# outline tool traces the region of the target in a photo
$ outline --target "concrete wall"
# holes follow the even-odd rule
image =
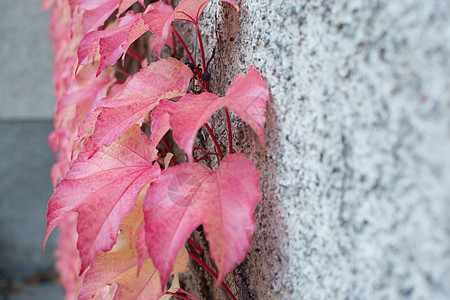
[[[54,160],[46,139],[52,128],[53,102],[54,104],[52,81],[52,50],[48,32],[49,14],[41,13],[39,0],[1,0],[0,5],[0,85],[0,245],[0,279],[21,274],[31,274],[37,269],[51,269],[53,261],[54,236],[47,249],[47,256],[42,258],[42,242],[45,235],[45,226],[46,204],[52,193],[50,178],[50,169]]]
[[[268,105],[266,130],[267,146],[264,150],[250,129],[235,118],[236,148],[246,153],[259,167],[264,195],[256,210],[256,232],[253,237],[253,247],[247,258],[226,280],[242,299],[450,299],[450,289],[450,2],[410,0],[392,1],[255,0],[240,2],[241,9],[238,13],[228,4],[215,2],[205,10],[203,23],[209,52],[216,46],[216,54],[211,66],[213,92],[223,94],[235,75],[245,73],[252,63],[258,67],[270,88],[272,98]],[[227,299],[221,291],[213,292],[209,287],[212,282],[204,272],[193,282],[205,297]],[[222,115],[218,114],[213,122],[219,132],[226,129]]]

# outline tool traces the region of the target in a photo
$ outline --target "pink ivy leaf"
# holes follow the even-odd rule
[[[156,36],[152,38],[151,43],[156,55],[159,56],[163,45],[167,43],[172,49],[171,35],[172,33],[171,28],[172,22],[178,20],[191,22],[197,24],[201,14],[206,6],[211,0],[182,0],[175,9],[161,1],[150,4],[147,8],[143,15],[146,24],[150,26],[150,31]],[[240,9],[234,0],[220,0],[222,1],[230,3],[238,10]]]
[[[159,104],[160,100],[183,96],[186,92],[192,75],[191,69],[181,62],[173,58],[169,58],[159,60],[142,69],[134,75],[120,95],[113,99],[103,99],[100,104],[101,113],[99,113],[94,132],[92,136],[95,146],[91,152],[94,153],[103,146],[109,145],[122,133],[134,124],[141,124],[146,114]]]
[[[144,20],[146,25],[148,25],[150,30],[153,34],[151,40],[151,47],[155,52],[155,54],[159,57],[162,48],[167,41],[173,40],[173,35],[171,39],[170,37],[172,34],[171,25],[175,17],[173,8],[163,2],[159,1],[149,5],[143,15]],[[175,45],[168,45],[172,47]]]
[[[250,66],[249,70],[247,75],[237,75],[234,80],[234,82],[228,89],[225,97],[221,98],[223,105],[229,108],[238,115],[249,125],[253,128],[259,137],[263,145],[265,145],[264,130],[266,105],[269,98],[269,91],[264,81],[255,66]]]
[[[120,0],[99,0],[95,1],[89,0],[78,0],[78,8],[80,11],[84,10],[82,25],[84,34],[94,31],[98,29],[98,27],[102,26],[112,13],[118,8]]]
[[[77,243],[78,235],[76,231],[76,220],[77,218],[76,213],[69,213],[59,224],[58,248],[55,252],[56,261],[55,263],[55,267],[58,271],[59,275],[59,280],[63,286],[66,294],[65,297],[66,300],[73,299],[78,299],[78,295],[83,282],[84,274],[79,277],[81,262],[77,248]]]
[[[177,7],[175,9],[175,20],[189,21],[195,24],[198,23],[201,14],[206,6],[211,0],[181,0]],[[221,0],[221,1],[230,3],[232,5],[239,11],[239,7],[234,0]]]
[[[138,0],[121,0],[120,3],[118,10],[118,12],[117,16],[119,16],[124,12],[132,5],[138,1]],[[139,0],[139,4],[140,3],[144,8],[145,6],[144,0]]]
[[[78,67],[80,64],[85,65],[98,53],[100,54],[100,62],[97,73],[97,77],[106,67],[116,64],[121,56],[123,60],[126,52],[131,44],[148,30],[148,26],[145,25],[141,13],[135,14],[131,10],[123,17],[119,19],[118,27],[105,30],[91,32],[85,35],[81,41],[77,52],[78,58]]]
[[[114,245],[121,222],[135,207],[136,198],[143,187],[150,181],[158,177],[160,172],[159,164],[151,164],[155,158],[150,151],[150,140],[141,132],[140,127],[136,125],[122,135],[109,147],[105,147],[89,160],[92,144],[88,141],[73,163],[64,180],[60,181],[56,187],[55,191],[48,204],[47,223],[47,234],[44,242],[44,246],[49,235],[66,213],[70,211],[78,212],[77,229],[79,235],[78,240],[78,248],[82,262],[81,273],[86,269],[95,258],[99,251],[108,251]]]
[[[109,88],[115,81],[112,75],[112,72],[105,72],[100,76],[96,78],[95,75],[97,65],[89,65],[79,70],[79,71],[67,92],[63,94],[57,103],[57,107],[55,115],[55,126],[59,127],[63,120],[67,121],[64,115],[72,106],[75,111],[74,115],[72,117],[76,127],[79,127],[90,110],[95,101],[105,97]]]
[[[255,67],[251,66],[247,75],[243,76],[239,75],[235,77],[234,84],[228,88],[226,96],[221,98],[214,94],[206,92],[198,95],[191,94],[187,94],[181,98],[178,102],[162,102],[152,113],[152,119],[157,120],[155,124],[152,123],[152,147],[156,145],[169,128],[173,128],[173,136],[175,140],[186,153],[191,162],[193,158],[192,153],[193,146],[197,132],[205,122],[209,120],[213,113],[225,106],[230,108],[255,130],[259,137],[263,146],[265,142],[264,137],[265,109],[269,94],[268,89],[261,76]]]
[[[54,4],[55,0],[42,0],[41,3],[41,10],[44,11],[45,11],[50,8]]]
[[[152,34],[149,39],[149,45],[151,50],[154,50],[155,54],[159,57],[160,57],[161,51],[163,44],[160,44],[162,40],[161,37],[155,34]],[[176,42],[174,38],[173,30],[170,30],[166,40],[165,39],[165,43],[170,49],[174,50],[176,46]]]
[[[143,263],[139,276],[137,276],[137,267],[138,257],[136,247],[130,247],[128,243],[126,230],[124,230],[118,236],[117,243],[111,251],[104,253],[100,253],[87,272],[80,293],[78,300],[97,299],[101,293],[106,293],[110,298],[105,299],[120,300],[120,299],[135,300],[158,300],[165,286],[161,285],[161,281],[158,272],[153,265],[150,259],[146,259]],[[187,270],[189,263],[189,258],[186,249],[182,248],[178,254],[173,268],[170,273],[181,273]]]
[[[241,153],[226,156],[215,172],[203,164],[199,163],[189,163],[177,165],[164,170],[157,181],[153,182],[149,188],[143,205],[146,224],[145,229],[146,242],[150,257],[160,273],[162,282],[166,282],[168,278],[177,254],[180,250],[193,230],[202,223],[210,246],[211,255],[219,271],[217,286],[221,283],[226,273],[233,269],[235,264],[243,260],[251,245],[251,235],[254,231],[254,222],[253,211],[261,196],[259,188],[259,174],[255,166]]]
[[[79,10],[83,11],[83,16],[82,25],[84,34],[97,30],[101,26],[102,26],[115,10],[118,9],[118,13],[117,16],[119,16],[129,8],[133,4],[139,0],[77,0],[78,1],[77,5]],[[74,10],[73,3],[71,3],[72,11]],[[138,1],[143,5],[143,0]]]
[[[137,275],[139,276],[140,271],[145,261],[149,256],[148,253],[148,249],[146,244],[145,235],[145,229],[143,225],[138,232],[136,239],[135,245],[137,253],[138,259],[138,264]]]

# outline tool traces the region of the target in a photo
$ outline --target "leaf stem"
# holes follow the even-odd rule
[[[166,149],[166,151],[171,153],[174,154],[174,152],[172,152],[168,146],[167,142],[163,139],[161,139],[162,144],[163,144]],[[172,160],[174,164],[178,164],[175,158],[175,155],[174,155],[171,160]]]
[[[232,154],[233,152],[232,134],[231,127],[230,117],[229,112],[227,107],[224,107],[224,109],[226,116],[228,129],[229,147],[229,154]]]
[[[188,292],[181,288],[180,287],[178,291],[185,294],[190,296],[194,298],[196,300],[203,300],[194,295]]]
[[[218,279],[218,277],[216,273],[198,257],[188,250],[187,251],[188,253],[191,258],[192,258],[203,267],[216,279]],[[237,300],[226,284],[223,281],[221,284],[222,286],[230,296],[233,300]]]
[[[131,48],[129,48],[128,47],[127,54],[136,59],[140,61],[141,63],[145,58],[141,56],[138,52]]]
[[[165,156],[167,153],[165,150],[157,146],[156,149],[161,152],[161,154]]]
[[[200,31],[199,24],[195,22],[195,26],[199,41],[200,47],[201,52],[203,69],[203,73],[206,73],[207,71],[206,66],[206,62],[204,49]],[[208,92],[208,82],[206,81],[204,81],[205,91]]]
[[[180,41],[183,47],[187,53],[187,54],[189,57],[189,58],[194,65],[195,65],[195,62],[189,50],[183,40],[179,34],[172,25],[173,32],[174,32],[177,37]]]
[[[208,153],[197,159],[195,159],[195,163],[196,162],[200,161],[211,155],[216,155],[220,157],[220,155],[216,153],[210,153],[212,152]]]
[[[199,245],[190,237],[189,236],[188,241],[196,251],[200,256],[203,252],[203,251]]]
[[[224,156],[220,148],[216,138],[210,127],[207,123],[204,123],[204,125],[211,137],[220,156],[221,157],[223,157]]]
[[[118,68],[115,69],[117,72],[122,74],[127,77],[132,75],[129,74],[129,73],[122,69],[118,67]]]

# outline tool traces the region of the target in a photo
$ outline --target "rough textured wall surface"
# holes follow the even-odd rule
[[[257,66],[270,87],[271,99],[268,105],[266,130],[267,146],[262,148],[255,135],[245,124],[234,117],[235,148],[246,153],[259,168],[264,196],[256,210],[256,231],[253,237],[253,247],[246,259],[226,280],[241,299],[449,299],[450,292],[450,2],[434,0],[368,1],[287,0],[283,1],[256,0],[240,2],[239,13],[226,3],[213,2],[204,12],[203,21],[209,53],[216,47],[215,57],[210,65],[212,90],[223,95],[236,74],[246,73],[252,63]],[[204,295],[218,299],[227,299],[221,292],[208,289],[202,274],[197,283]],[[226,132],[222,113],[211,120],[217,131]]]

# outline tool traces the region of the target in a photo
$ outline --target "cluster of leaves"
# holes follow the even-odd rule
[[[173,295],[185,299],[177,291],[195,297],[179,287],[176,274],[187,271],[190,256],[199,262],[199,258],[183,247],[194,229],[201,225],[209,242],[211,255],[218,270],[217,287],[228,272],[243,259],[250,246],[254,226],[253,209],[260,198],[259,175],[253,163],[241,153],[233,153],[228,107],[254,129],[264,145],[264,115],[269,90],[253,65],[245,76],[237,76],[223,98],[208,92],[209,74],[206,69],[205,58],[198,21],[209,0],[182,0],[175,8],[163,2],[146,3],[140,0],[141,12],[137,13],[129,9],[138,0],[43,0],[43,9],[53,6],[50,31],[54,43],[55,63],[54,74],[55,94],[58,99],[54,121],[55,130],[50,135],[49,142],[57,158],[51,174],[55,190],[48,204],[46,239],[58,224],[60,232],[57,267],[68,299],[167,299]],[[174,58],[160,59],[150,63],[142,58],[140,70],[120,83],[116,78],[118,60],[128,54],[140,60],[140,54],[131,50],[130,45],[149,30],[152,34],[148,42],[158,57],[164,44],[174,49],[176,35],[184,47],[191,61],[185,64]],[[203,69],[197,64],[173,25],[174,20],[194,23],[201,48]],[[225,156],[207,122],[222,107],[228,119],[229,151]],[[197,133],[203,125],[207,128],[216,147],[217,153],[194,146]],[[163,137],[171,129],[174,140],[186,154],[187,161],[182,163],[175,160]],[[202,162],[209,155],[216,155],[221,162],[215,171]],[[145,123],[152,127],[149,137],[140,128]],[[202,157],[194,159],[193,150],[206,152]],[[194,82],[202,90],[189,93]],[[172,275],[172,287],[165,291],[166,285]],[[234,0],[221,0],[229,3],[239,9]]]

